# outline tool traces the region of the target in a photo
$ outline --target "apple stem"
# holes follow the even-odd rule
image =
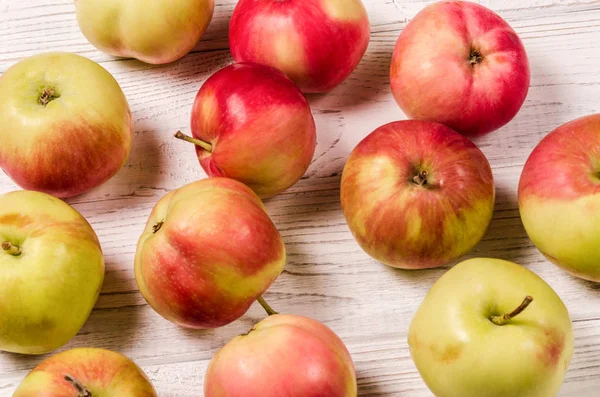
[[[264,299],[261,295],[257,300],[261,305],[267,313],[269,316],[278,314]]]
[[[508,324],[511,320],[513,318],[517,316],[523,312],[533,301],[533,297],[529,296],[526,296],[522,303],[516,309],[509,313],[505,313],[504,315],[498,316],[491,316],[491,320],[494,324],[502,326]]]
[[[78,380],[73,377],[69,375],[64,375],[64,379],[68,382],[76,389],[78,393],[78,397],[92,397],[92,393],[81,384]]]
[[[19,256],[21,254],[21,250],[19,246],[16,246],[11,243],[7,241],[6,241],[2,243],[2,249],[7,252],[11,255],[15,256]]]
[[[420,186],[422,186],[426,184],[427,183],[427,179],[429,175],[428,171],[424,170],[421,170],[413,179],[414,183],[415,183]]]
[[[212,152],[213,148],[211,144],[209,143],[196,138],[191,137],[185,134],[180,131],[177,131],[174,136],[178,139],[180,139],[194,144],[209,152]]]

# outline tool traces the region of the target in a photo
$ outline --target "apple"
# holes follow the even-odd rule
[[[490,165],[483,153],[465,137],[438,123],[423,121],[400,121],[387,124],[377,129],[360,142],[351,154],[344,168],[341,183],[341,203],[343,212],[351,231],[359,244],[367,254],[389,266],[406,269],[419,269],[439,267],[469,252],[483,237],[493,216],[495,197],[494,181]]]
[[[179,0],[175,1],[163,0],[154,1],[134,0],[123,1],[115,0],[75,0],[76,14],[79,26],[83,34],[93,46],[104,52],[115,56],[135,58],[149,64],[164,64],[178,60],[190,52],[204,34],[212,18],[214,9],[214,0]]]
[[[15,191],[0,196],[0,298],[0,350],[25,354],[44,354],[61,347],[77,334],[87,319],[98,297],[104,278],[104,259],[97,236],[86,220],[74,209],[64,202],[44,193],[29,191]]]
[[[546,136],[536,147],[528,158],[521,175],[518,194],[520,214],[525,228],[530,238],[545,257],[571,274],[591,281],[600,282],[600,114],[595,114],[569,122],[559,127]]]
[[[436,397],[555,397],[561,386],[573,352],[573,331],[569,313],[559,297],[548,284],[531,271],[514,263],[498,259],[476,258],[460,263],[443,275],[429,291],[410,324],[408,339],[411,356],[425,382]]]
[[[528,93],[530,78],[529,64],[525,48],[515,31],[497,14],[481,5],[465,1],[442,1],[427,6],[410,21],[402,32],[396,44],[391,65],[391,88],[396,101],[407,116],[414,119],[440,122],[469,137],[480,136],[500,128],[513,119],[520,109]]]
[[[135,275],[140,291],[149,304],[163,317],[182,326],[192,328],[214,328],[228,324],[242,316],[256,299],[265,292],[282,271],[285,263],[285,250],[282,238],[267,214],[261,201],[251,189],[236,180],[220,177],[215,177],[194,182],[169,193],[158,202],[152,212],[146,227],[138,243],[135,259]]]
[[[291,187],[303,176],[311,162],[316,147],[316,128],[308,102],[292,81],[273,68],[256,64],[235,64],[224,68],[212,75],[199,90],[193,105],[191,120],[193,139],[179,132],[175,136],[196,144],[196,152],[201,165],[208,176],[221,176],[236,179],[248,185],[262,198],[269,198]]]
[[[75,348],[52,356],[46,359],[28,374],[14,393],[12,397],[100,397],[104,396],[153,397],[158,396],[150,381],[144,373],[133,361],[121,354],[113,351],[97,348]]]
[[[271,66],[281,70],[297,84],[304,93],[321,93],[329,91],[345,80],[357,66],[365,53],[370,39],[370,26],[367,12],[360,0],[240,0],[235,8],[231,19],[229,31],[229,40],[232,56],[238,62],[254,62]]]
[[[132,118],[126,98],[115,79],[103,67],[88,59],[71,53],[44,53],[27,58],[10,67],[0,78],[0,123],[2,127],[0,131],[0,166],[13,181],[24,189],[43,192],[61,198],[78,195],[104,183],[120,170],[128,158],[132,141]]]
[[[333,331],[323,324],[310,318],[294,315],[273,314],[257,324],[246,334],[235,337],[213,357],[206,372],[204,384],[204,397],[322,397],[357,397],[357,385],[354,367],[350,354],[342,341]]]

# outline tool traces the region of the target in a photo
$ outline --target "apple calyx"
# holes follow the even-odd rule
[[[56,91],[54,88],[50,88],[48,87],[43,89],[38,99],[39,104],[45,107],[47,104],[55,99],[59,98],[60,96]]]
[[[426,185],[427,183],[427,179],[429,175],[428,171],[424,170],[422,170],[413,178],[413,182],[418,185],[421,186]]]
[[[76,389],[78,393],[77,397],[92,397],[92,393],[86,388],[76,379],[70,375],[66,375],[65,374],[64,379],[68,382]]]
[[[266,312],[267,312],[268,316],[279,314],[264,300],[264,299],[261,295],[257,300]]]
[[[154,225],[153,224],[152,231],[153,229],[153,234],[156,234],[162,227],[164,223],[164,220],[159,222]]]
[[[483,62],[484,57],[483,56],[480,51],[473,49],[470,51],[469,61],[471,65],[475,65],[480,63]]]
[[[174,136],[178,139],[184,140],[184,141],[192,143],[211,153],[212,153],[213,149],[213,146],[209,143],[196,138],[194,138],[182,133],[181,131],[177,131]]]
[[[21,248],[18,246],[11,243],[7,241],[6,241],[2,243],[2,249],[7,252],[11,255],[15,256],[19,256],[21,253]]]
[[[511,320],[513,318],[522,313],[533,301],[533,297],[529,296],[526,296],[522,303],[516,309],[509,313],[505,313],[504,315],[497,316],[493,316],[489,319],[495,324],[501,326],[508,324]]]

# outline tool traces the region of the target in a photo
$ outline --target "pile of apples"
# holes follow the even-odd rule
[[[370,36],[369,20],[361,0],[240,0],[231,19],[229,37],[234,63],[211,76],[199,90],[191,111],[191,137],[179,131],[175,136],[193,144],[200,164],[209,178],[180,187],[161,198],[152,211],[136,250],[134,268],[138,288],[151,307],[167,320],[188,328],[217,328],[237,320],[258,300],[269,316],[224,346],[213,358],[204,378],[204,397],[357,397],[356,373],[345,343],[329,328],[312,318],[276,313],[262,297],[283,270],[286,259],[284,242],[261,202],[290,188],[304,175],[314,156],[317,131],[305,93],[325,93],[348,78],[366,52]],[[486,233],[494,212],[495,190],[491,164],[470,138],[490,133],[511,121],[526,100],[530,79],[528,59],[520,38],[500,16],[480,5],[465,1],[442,1],[425,7],[402,31],[393,54],[390,76],[393,96],[409,119],[384,125],[366,136],[350,154],[341,177],[341,207],[353,236],[366,253],[386,265],[406,269],[434,268],[449,264],[471,251]],[[98,64],[79,55],[47,52],[21,60],[0,77],[0,167],[23,189],[0,196],[0,265],[4,281],[0,289],[0,350],[23,354],[46,354],[63,346],[81,330],[97,300],[104,279],[104,259],[97,235],[84,217],[62,200],[86,192],[109,180],[127,162],[132,142],[132,118],[128,103],[116,80]],[[574,350],[571,319],[563,302],[547,283],[526,268],[500,259],[474,258],[457,264],[437,281],[414,316],[407,336],[411,355],[426,384],[437,397],[549,397],[557,395]],[[529,157],[521,176],[518,199],[521,216],[531,240],[549,260],[577,276],[600,283],[600,115],[592,115],[563,125],[546,136]],[[108,53],[158,64],[174,62],[193,49],[212,19],[214,0],[181,0],[173,2],[74,0],[81,31],[94,46]],[[13,396],[118,396],[149,397],[158,395],[140,367],[119,353],[90,347],[67,350],[46,359],[25,378]]]

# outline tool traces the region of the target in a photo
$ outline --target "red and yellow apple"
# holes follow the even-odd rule
[[[214,9],[214,0],[179,0],[175,1],[163,0],[154,1],[136,0],[121,1],[117,0],[75,0],[76,14],[80,29],[91,44],[102,51],[115,56],[136,58],[149,64],[162,64],[169,63],[181,58],[193,49],[206,30],[212,18]]]
[[[494,181],[490,165],[483,153],[466,138],[441,124],[423,121],[401,121],[385,125],[377,129],[360,142],[351,154],[343,171],[341,185],[341,200],[342,208],[350,230],[363,250],[374,258],[390,266],[407,269],[421,269],[441,266],[469,252],[483,237],[492,218],[495,199]]]
[[[99,295],[104,277],[104,260],[101,248],[95,232],[84,218],[74,209],[62,201],[44,193],[29,191],[15,191],[0,196],[0,302],[0,350],[24,354],[44,354],[61,347],[77,334],[87,319]]]
[[[127,100],[115,79],[103,67],[88,59],[71,53],[45,53],[22,60],[8,69],[0,78],[0,125],[0,166],[9,177],[24,189],[40,191],[61,198],[71,197],[85,192],[107,181],[120,170],[128,158],[132,141],[132,120]]]
[[[217,353],[210,362],[204,381],[204,397],[351,397],[357,397],[357,385],[354,367],[351,356],[341,339],[329,328],[316,320],[300,316],[292,315],[274,314],[261,321],[246,334],[234,338]]]
[[[396,101],[407,116],[413,119],[433,121],[445,124],[456,131],[470,137],[486,134],[499,128],[511,121],[520,109],[528,93],[530,78],[529,64],[524,46],[515,31],[496,13],[476,3],[464,1],[442,1],[427,6],[408,23],[397,41],[391,65],[391,87]]]
[[[179,132],[175,136],[196,144],[196,152],[202,167],[208,176],[221,176],[236,179],[249,186],[262,198],[272,197],[292,186],[303,176],[311,162],[316,147],[316,128],[308,102],[292,81],[273,68],[256,64],[233,64],[217,72],[206,81],[197,94],[192,110],[191,123],[193,138],[188,137]]]
[[[572,121],[561,126],[550,133],[539,143],[528,158],[521,175],[518,194],[520,213],[525,228],[530,238],[538,249],[552,262],[573,275],[600,283],[600,114],[595,114]]]
[[[245,185],[232,179],[216,177],[194,182],[167,194],[156,204],[138,244],[135,259],[135,275],[141,293],[151,306],[163,317],[179,325],[192,328],[214,328],[225,325],[237,319],[245,313],[254,301],[260,297],[280,274],[285,264],[285,250],[282,238],[267,214],[259,197]]]
[[[573,331],[570,316],[562,300],[548,284],[531,271],[512,262],[488,258],[475,258],[460,263],[443,275],[430,290],[415,315],[409,328],[408,341],[412,358],[423,379],[436,397],[556,397],[562,384],[573,353]]]
[[[13,397],[96,397],[108,396],[113,397],[154,397],[158,396],[150,381],[145,374],[133,361],[119,353],[104,349],[94,348],[75,348],[52,356],[46,359],[27,375],[14,393]]]
[[[345,80],[357,66],[365,53],[370,39],[370,26],[367,12],[360,0],[240,0],[235,9],[230,23],[229,38],[231,52],[236,62],[254,62],[271,66],[281,70],[297,84],[304,93],[320,93],[329,91]]]

